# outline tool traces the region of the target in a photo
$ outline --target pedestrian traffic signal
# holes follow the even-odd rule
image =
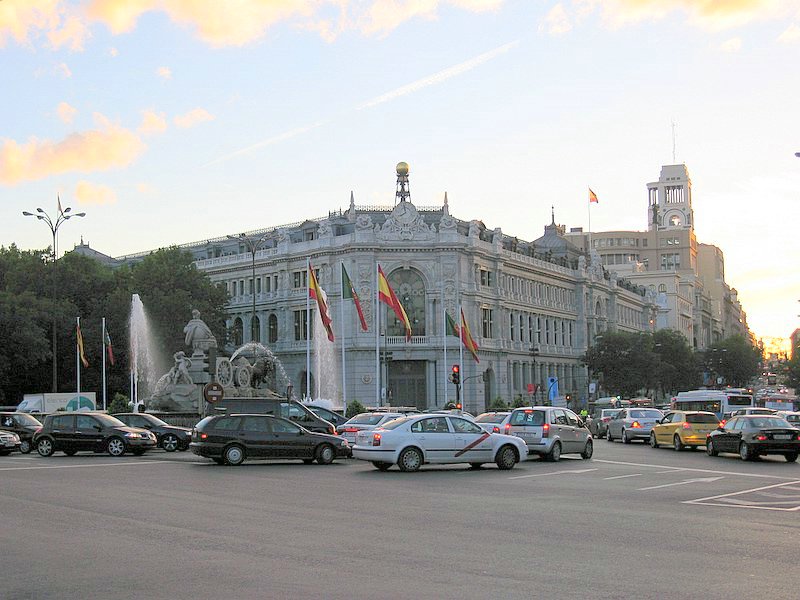
[[[450,380],[456,385],[460,385],[460,365],[456,364],[452,366]]]

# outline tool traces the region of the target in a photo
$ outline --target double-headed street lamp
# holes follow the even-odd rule
[[[23,210],[23,216],[28,216],[35,217],[46,224],[51,231],[53,240],[52,249],[52,284],[53,288],[52,307],[52,352],[53,356],[52,365],[52,393],[58,392],[57,377],[57,338],[56,305],[57,286],[56,277],[57,241],[57,233],[60,226],[67,220],[74,217],[85,217],[85,213],[71,213],[71,207],[61,210],[59,201],[59,211],[55,221],[41,208],[37,208],[35,214]]]
[[[255,266],[255,256],[257,252],[268,239],[269,234],[267,232],[258,238],[252,238],[243,233],[236,236],[230,235],[226,238],[238,241],[245,244],[248,248],[252,257],[252,278],[251,282],[252,302],[251,331],[251,341],[255,341],[256,337],[255,321],[256,315],[256,289]]]

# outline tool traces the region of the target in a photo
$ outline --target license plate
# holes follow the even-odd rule
[[[792,438],[792,436],[787,434],[785,435],[781,434],[773,435],[773,439],[782,440],[788,440]]]

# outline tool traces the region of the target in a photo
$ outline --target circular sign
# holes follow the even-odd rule
[[[222,385],[218,383],[214,382],[210,382],[204,386],[203,391],[203,396],[206,401],[213,404],[223,399],[224,389]]]

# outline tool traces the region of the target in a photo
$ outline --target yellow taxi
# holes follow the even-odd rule
[[[687,447],[692,449],[705,445],[707,435],[719,427],[720,421],[714,413],[702,411],[672,411],[665,414],[661,420],[652,427],[649,440],[650,446],[654,448],[664,445],[673,447],[675,451],[680,451]]]

